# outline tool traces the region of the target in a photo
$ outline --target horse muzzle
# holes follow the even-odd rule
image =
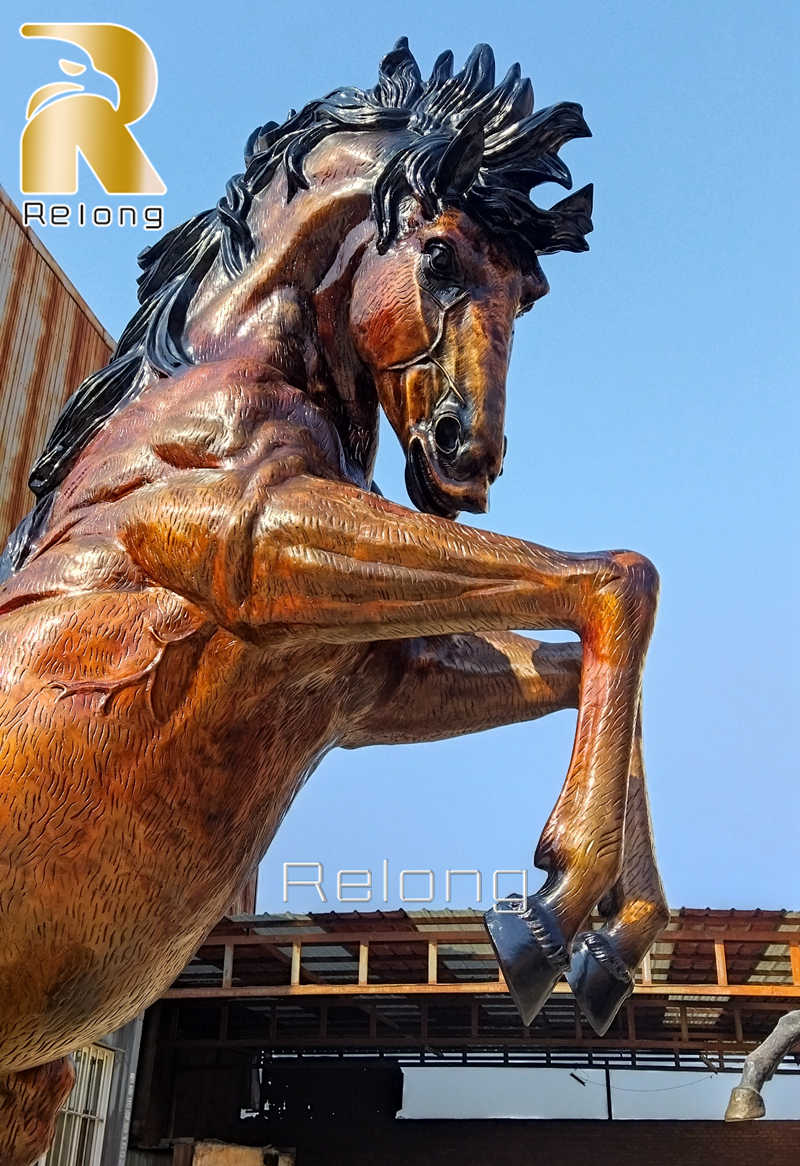
[[[497,475],[478,469],[465,476],[458,471],[469,457],[469,443],[465,441],[463,428],[457,414],[448,412],[442,414],[431,423],[424,423],[414,426],[407,446],[405,475],[406,487],[412,501],[419,510],[443,517],[455,518],[459,512],[483,513],[488,510],[489,486]]]

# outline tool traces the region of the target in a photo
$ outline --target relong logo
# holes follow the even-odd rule
[[[167,188],[129,127],[141,119],[151,107],[157,90],[157,68],[154,56],[146,42],[131,29],[117,24],[63,23],[29,23],[19,29],[23,37],[63,40],[85,51],[94,69],[111,78],[119,89],[116,106],[105,96],[87,91],[85,84],[62,80],[43,85],[32,94],[26,112],[26,124],[21,137],[21,191],[26,194],[74,194],[78,188],[79,155],[83,157],[107,193],[116,195],[163,194]],[[87,65],[62,58],[58,64],[65,75],[77,78],[85,73]]]

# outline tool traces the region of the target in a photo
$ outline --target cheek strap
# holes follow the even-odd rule
[[[445,390],[436,402],[437,406],[451,391],[461,404],[465,404],[463,396],[457,388],[451,376],[434,354],[443,339],[447,315],[450,310],[460,302],[463,296],[456,299],[446,305],[442,304],[435,295],[421,284],[419,289],[432,300],[436,307],[438,314],[438,323],[436,333],[429,347],[416,356],[400,362],[387,366],[387,371],[402,371],[419,364],[432,363],[439,369],[445,381]]]

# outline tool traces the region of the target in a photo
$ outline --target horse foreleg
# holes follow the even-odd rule
[[[741,1121],[758,1119],[765,1116],[766,1110],[761,1090],[765,1082],[769,1081],[784,1058],[800,1040],[800,1009],[782,1015],[770,1035],[745,1058],[740,1084],[733,1088],[725,1115],[725,1122]]]
[[[5,1166],[31,1166],[47,1151],[53,1138],[56,1115],[71,1090],[75,1076],[71,1057],[61,1059],[27,1070],[0,1075],[0,1165]]]
[[[481,635],[437,636],[375,643],[353,688],[352,709],[340,744],[348,748],[371,745],[435,741],[538,718],[563,709],[577,708],[582,660],[580,643],[547,643],[513,633],[498,632]]]
[[[444,636],[375,644],[354,688],[353,714],[341,743],[347,747],[437,740],[536,718],[578,705],[583,650],[578,643],[543,643],[511,632],[476,636]],[[668,919],[668,909],[654,855],[639,716],[628,778],[622,863],[618,880],[599,905],[607,920],[603,930],[580,934],[567,978],[590,1024],[602,1035],[633,988],[633,972]]]
[[[528,900],[524,914],[494,913],[489,927],[511,991],[527,1024],[537,1012],[569,963],[572,942],[585,917],[619,877],[628,775],[644,659],[656,608],[658,584],[655,568],[642,556],[629,551],[569,554],[407,510],[348,485],[303,474],[276,485],[268,464],[262,471],[190,474],[131,498],[119,533],[124,546],[152,580],[190,598],[234,634],[262,644],[287,635],[299,646],[305,641],[350,644],[429,636],[543,628],[576,631],[582,642],[582,666],[575,741],[564,790],[537,851],[537,863],[549,873],[542,891]]]
[[[587,932],[579,936],[567,978],[584,1013],[599,1036],[605,1034],[624,1001],[633,990],[633,973],[669,919],[669,910],[656,863],[645,776],[640,713],[637,724],[628,782],[622,868],[618,882],[600,903],[600,910],[608,919],[602,930]]]

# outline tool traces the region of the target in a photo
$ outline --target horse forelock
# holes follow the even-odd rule
[[[533,268],[539,255],[559,250],[587,250],[586,235],[591,229],[591,186],[546,209],[534,205],[529,192],[543,182],[556,182],[569,189],[573,179],[557,152],[567,140],[590,135],[579,105],[565,102],[534,113],[532,85],[515,63],[496,86],[494,54],[488,45],[476,45],[460,72],[453,74],[453,54],[448,50],[438,57],[426,82],[404,37],[380,62],[377,85],[368,90],[344,86],[290,114],[283,123],[270,122],[253,130],[245,146],[245,172],[231,177],[217,206],[179,225],[139,255],[138,310],[124,330],[110,363],[82,383],[66,404],[28,480],[38,503],[9,539],[0,569],[0,578],[21,565],[46,522],[52,496],[91,437],[155,376],[168,378],[193,362],[183,340],[187,311],[205,275],[216,260],[232,280],[251,262],[257,249],[251,214],[254,199],[283,171],[288,201],[310,184],[304,164],[310,152],[331,134],[380,130],[385,147],[372,189],[372,216],[376,223],[378,248],[385,251],[400,230],[402,201],[412,195],[429,219],[448,206],[459,206],[506,250],[520,267]]]

